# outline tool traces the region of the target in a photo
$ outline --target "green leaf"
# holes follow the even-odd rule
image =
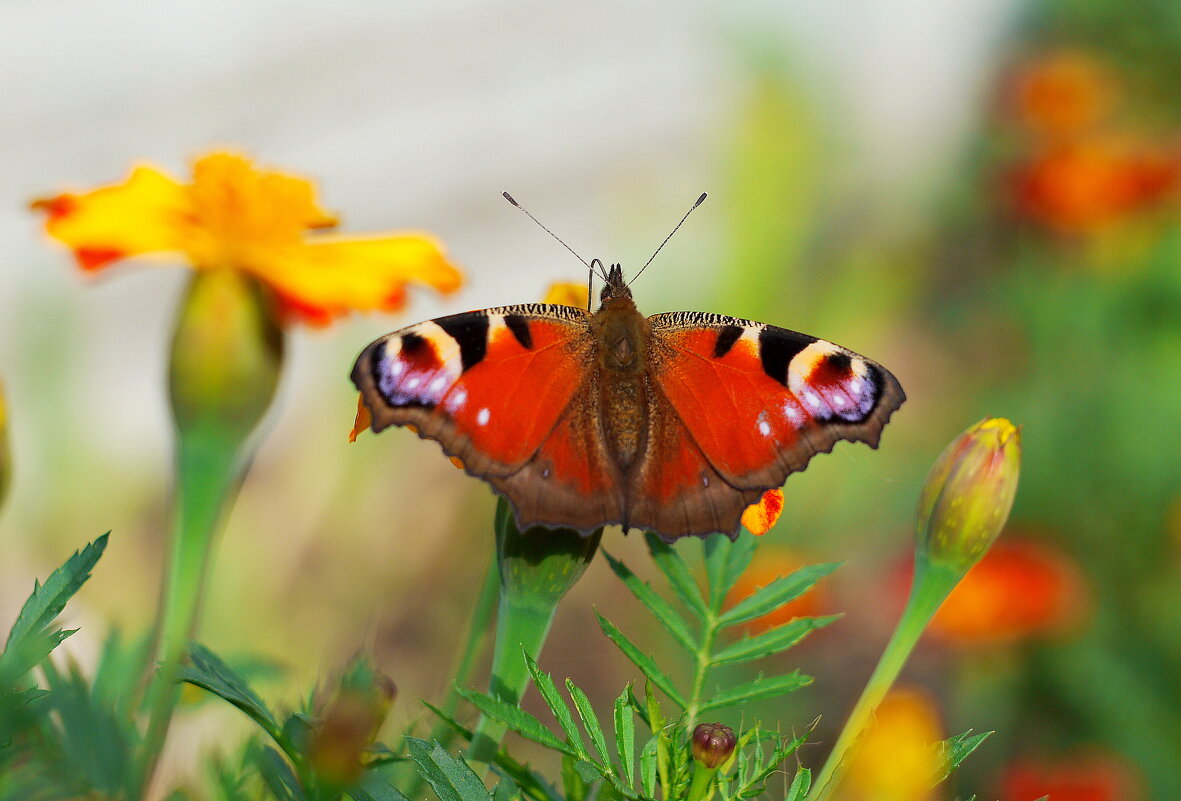
[[[718,623],[720,627],[730,626],[757,618],[769,613],[784,604],[798,597],[808,590],[820,579],[834,571],[841,563],[834,562],[807,566],[788,575],[777,579],[745,599],[720,616]]]
[[[488,794],[480,778],[465,761],[450,754],[437,742],[431,742],[407,736],[405,740],[408,750],[420,773],[428,782],[441,801],[472,801],[486,798]]]
[[[807,736],[802,736],[792,740],[776,735],[771,735],[775,740],[775,746],[769,758],[764,761],[761,741],[756,741],[756,748],[758,756],[757,763],[748,777],[743,780],[741,789],[738,795],[742,798],[752,798],[762,795],[765,791],[766,780],[775,772],[786,757],[793,753],[806,742]]]
[[[682,646],[692,653],[696,652],[698,646],[683,618],[661,597],[647,583],[643,581],[621,562],[615,559],[607,551],[602,552],[612,569],[637,599],[646,606]]]
[[[658,738],[653,736],[645,745],[641,752],[640,761],[641,787],[645,796],[654,798],[656,794],[656,785],[658,754]]]
[[[714,654],[711,664],[718,665],[749,661],[783,651],[795,645],[812,631],[826,626],[839,619],[842,615],[798,618],[755,636],[745,638]]]
[[[517,706],[485,694],[457,688],[458,693],[474,705],[484,714],[504,724],[521,735],[551,749],[579,757],[578,751],[558,738],[535,717]]]
[[[993,730],[976,735],[972,735],[972,730],[970,729],[939,743],[940,758],[943,765],[943,769],[934,782],[937,784],[947,779],[954,770],[989,737],[994,734]]]
[[[561,765],[561,778],[566,801],[584,801],[588,795],[589,783],[577,768],[580,763],[578,758],[563,753]]]
[[[5,647],[5,651],[17,645],[24,637],[47,628],[60,613],[68,601],[89,578],[92,570],[106,548],[109,537],[109,532],[74,554],[60,567],[52,572],[43,585],[35,582],[33,592],[22,608],[10,631]]]
[[[617,645],[627,658],[635,664],[649,681],[665,693],[683,711],[687,706],[687,702],[673,684],[671,679],[658,667],[653,659],[636,646],[617,628],[605,618],[596,612],[601,627],[605,634]]]
[[[263,750],[259,763],[259,769],[264,781],[273,794],[281,801],[303,801],[306,797],[298,780],[289,765],[280,753],[271,747],[267,747]]]
[[[522,791],[509,776],[503,776],[494,789],[491,797],[493,801],[521,801],[522,795]]]
[[[380,775],[373,771],[367,771],[358,783],[348,790],[348,795],[355,801],[410,801],[407,797]]]
[[[729,573],[729,559],[731,551],[731,543],[728,537],[722,534],[714,534],[703,538],[702,543],[708,588],[708,594],[707,603],[713,612],[720,610],[727,589],[726,578]]]
[[[572,748],[576,750],[578,754],[585,754],[585,748],[580,734],[567,705],[561,696],[550,674],[542,672],[537,663],[529,654],[525,653],[526,664],[535,685],[546,704],[565,733]]]
[[[664,574],[674,592],[686,607],[700,618],[707,617],[708,608],[695,581],[690,574],[683,560],[677,552],[651,531],[645,533],[645,539],[652,557],[657,566]]]
[[[635,723],[632,706],[630,702],[631,690],[630,682],[615,702],[614,713],[615,739],[624,781],[628,787],[634,787],[635,779]]]
[[[183,666],[180,672],[180,679],[209,691],[241,710],[261,727],[277,742],[281,744],[283,739],[280,727],[270,711],[243,679],[212,651],[199,643],[191,643],[188,654],[188,663]]]
[[[811,772],[808,768],[799,767],[785,797],[785,801],[804,801],[811,787]]]
[[[587,696],[572,680],[566,679],[566,687],[569,692],[584,726],[601,760],[601,765],[610,771],[612,763],[607,747],[604,734],[599,721]]]
[[[723,585],[727,591],[734,585],[750,564],[753,558],[756,547],[756,537],[744,529],[741,529],[737,539],[730,545],[730,554],[726,572],[724,576]]]
[[[699,712],[702,713],[711,710],[785,694],[811,683],[812,678],[796,671],[789,674],[767,678],[759,678],[753,681],[732,687],[716,695],[701,706]]]

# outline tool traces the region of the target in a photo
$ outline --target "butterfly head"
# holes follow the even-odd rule
[[[621,265],[617,263],[611,265],[604,277],[604,285],[600,294],[600,301],[605,307],[611,301],[616,301],[616,306],[621,299],[632,303],[632,294],[623,276]]]

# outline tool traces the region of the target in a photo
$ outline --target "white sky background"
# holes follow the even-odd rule
[[[436,0],[430,3],[299,0],[265,3],[242,0],[0,0],[0,370],[15,418],[43,422],[13,430],[27,476],[44,472],[35,441],[49,423],[50,409],[86,408],[85,435],[99,452],[149,452],[164,466],[168,449],[162,373],[167,335],[182,269],[132,268],[93,283],[81,281],[66,253],[46,245],[25,203],[36,196],[120,179],[136,159],[149,159],[183,176],[188,158],[217,143],[242,148],[265,164],[316,177],[328,208],[341,213],[346,233],[414,227],[438,232],[470,275],[466,290],[447,303],[414,302],[403,318],[367,317],[325,332],[296,333],[287,402],[295,406],[335,374],[346,397],[347,354],[387,330],[442,311],[535,300],[549,281],[582,276],[580,266],[497,196],[506,188],[583,254],[635,265],[648,253],[619,253],[618,231],[643,232],[654,247],[696,195],[717,185],[718,151],[740,97],[745,72],[737,44],[750,35],[781,37],[796,66],[832,105],[824,113],[845,119],[850,169],[865,176],[867,187],[903,185],[949,152],[964,129],[991,52],[1018,0],[756,0],[727,4],[640,2],[553,3],[542,0]],[[693,287],[658,265],[645,276],[640,306],[651,314],[693,297]],[[695,253],[693,233],[671,242],[665,264],[675,265]],[[708,203],[696,224],[709,229]],[[663,290],[673,301],[652,302]]]

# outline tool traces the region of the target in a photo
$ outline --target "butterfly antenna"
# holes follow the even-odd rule
[[[703,192],[700,196],[684,215],[671,232],[667,236],[645,264],[628,283],[629,287],[652,262],[660,251],[664,246],[678,230],[692,212],[705,201],[707,194]]]
[[[593,266],[597,259],[589,263],[584,259],[563,240],[555,234],[546,226],[538,220],[535,216],[522,206],[507,192],[502,192],[503,197],[515,207],[524,213],[535,223],[545,231],[576,257],[583,265],[593,272]],[[601,271],[601,262],[599,262]]]

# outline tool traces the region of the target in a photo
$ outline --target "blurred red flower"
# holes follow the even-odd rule
[[[1085,52],[1073,50],[1059,50],[1037,56],[1024,64],[1018,71],[1012,85],[1013,103],[1019,120],[1031,129],[1048,136],[1062,136],[1087,129],[1105,117],[1116,99],[1117,84],[1104,64]]]
[[[1023,217],[1063,234],[1078,234],[1096,230],[1162,203],[1175,193],[1181,178],[1181,150],[1163,148],[1147,141],[1127,137],[1095,136],[1075,141],[1052,144],[1032,159],[1018,166],[1011,174],[1011,190],[1016,211]]]
[[[1048,796],[1053,801],[1133,801],[1141,796],[1139,789],[1141,783],[1133,768],[1113,754],[1093,751],[1086,751],[1053,761],[1022,758],[1010,765],[1003,774],[999,791],[999,801],[1033,801]]]
[[[959,645],[992,643],[1016,639],[1033,634],[1061,630],[1080,617],[1085,595],[1083,579],[1076,565],[1064,553],[1030,540],[1002,538],[969,572],[948,597],[930,625],[929,632],[943,641]]]

